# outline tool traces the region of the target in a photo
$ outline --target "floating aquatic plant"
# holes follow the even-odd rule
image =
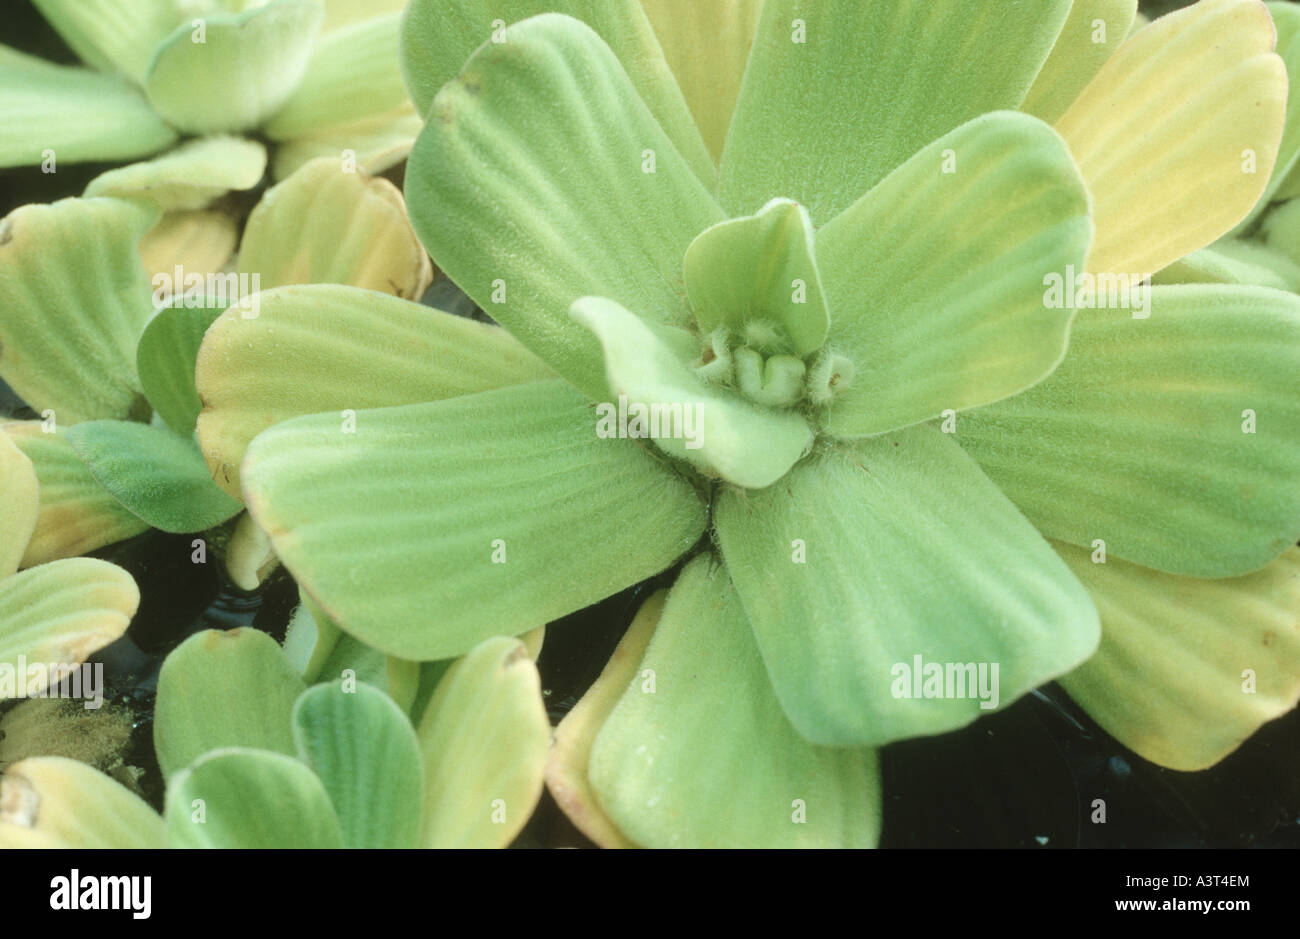
[[[398,387],[373,381],[354,389],[357,409],[352,433],[332,413],[286,421],[252,440],[240,472],[249,509],[299,583],[346,632],[410,659],[456,655],[491,631],[515,632],[564,614],[692,556],[640,644],[631,636],[601,699],[570,734],[572,762],[552,773],[578,823],[636,844],[870,844],[878,833],[874,746],[958,727],[1055,676],[1118,739],[1167,766],[1207,766],[1296,700],[1295,639],[1285,623],[1296,592],[1300,419],[1293,385],[1300,359],[1300,306],[1289,292],[1227,285],[1147,286],[1150,277],[1240,225],[1267,194],[1286,124],[1286,74],[1264,6],[1243,0],[1207,0],[1125,37],[1134,4],[945,5],[768,1],[749,33],[746,4],[727,4],[731,29],[655,32],[639,4],[537,4],[539,15],[482,38],[500,5],[412,3],[402,35],[407,81],[427,120],[406,172],[411,218],[436,264],[564,381],[505,383],[483,366],[501,340],[429,315],[422,332],[441,345],[453,330],[472,379],[504,386],[461,397],[437,368]],[[204,433],[275,399],[240,396],[204,358],[258,340],[227,313],[207,336],[198,375],[205,401],[224,386],[227,400],[199,420],[209,462],[238,460]],[[399,304],[354,295],[354,309],[400,330]],[[701,107],[707,88],[737,88],[734,113]],[[1125,302],[1107,301],[1105,283],[1134,287]],[[319,384],[331,373],[314,354],[303,359]],[[307,319],[305,296],[278,315]],[[971,680],[954,695],[953,665]],[[649,433],[655,414],[674,430]]]
[[[0,779],[0,845],[7,847],[172,847],[271,848],[504,847],[520,831],[542,791],[542,771],[550,735],[536,670],[520,641],[502,638],[488,640],[444,668],[415,725],[395,699],[346,670],[332,681],[308,687],[274,640],[255,630],[198,632],[168,656],[160,676],[155,727],[156,750],[168,786],[163,818],[124,786],[78,762],[57,757],[36,757],[15,763]]]
[[[163,820],[111,781],[55,759],[20,763],[9,789],[62,806],[83,837],[7,818],[15,842],[264,846],[506,844],[537,800],[545,733],[531,668],[512,639],[657,575],[671,585],[646,599],[601,676],[557,728],[544,773],[558,805],[595,843],[612,846],[870,846],[881,834],[880,746],[962,727],[1053,679],[1114,738],[1159,765],[1190,771],[1214,764],[1300,697],[1300,550],[1299,252],[1300,99],[1287,97],[1288,71],[1300,68],[1300,21],[1286,4],[1207,0],[1143,26],[1133,0],[941,3],[888,0],[412,0],[402,15],[400,65],[421,130],[405,172],[407,207],[388,184],[359,175],[337,138],[321,133],[321,154],[268,193],[249,221],[231,272],[263,279],[240,303],[186,303],[181,289],[145,326],[138,288],[203,240],[200,267],[225,268],[235,239],[208,226],[215,198],[257,185],[266,155],[230,133],[317,123],[314,106],[223,99],[199,140],[95,180],[85,197],[9,217],[0,244],[0,289],[25,328],[3,327],[0,372],[38,410],[55,401],[70,426],[17,425],[9,434],[44,483],[95,509],[79,526],[57,525],[59,503],[43,497],[26,555],[62,558],[160,523],[159,468],[184,451],[186,526],[206,499],[241,517],[237,569],[249,578],[279,558],[303,592],[283,654],[256,633],[191,638],[163,667],[154,743],[169,786]],[[488,775],[438,797],[438,759],[481,759],[485,738],[517,742],[497,755],[494,779],[513,779],[504,823],[483,814]],[[454,679],[480,659],[529,686],[479,740],[467,727],[492,710]],[[499,326],[416,304],[433,273],[415,235],[442,272]],[[141,820],[129,835],[90,820],[96,800]]]
[[[403,159],[418,122],[402,86],[395,53],[401,0],[36,0],[35,6],[86,65],[58,65],[0,46],[0,110],[7,116],[0,137],[0,166],[44,165],[47,173],[66,163],[131,160],[169,149],[182,137],[211,138],[185,145],[167,158],[102,176],[95,187],[108,195],[175,184],[178,177],[211,186],[255,172],[245,189],[258,180],[267,158],[262,144],[224,135],[257,133],[275,144],[274,171],[280,179],[311,158],[351,150],[359,164],[377,173]]]

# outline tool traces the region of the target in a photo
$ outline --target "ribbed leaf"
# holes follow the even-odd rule
[[[154,112],[141,94],[121,79],[82,68],[55,65],[27,56],[6,53],[0,63],[0,112],[6,117],[0,127],[0,167],[43,164],[52,153],[56,169],[59,162],[69,163],[134,159],[162,150],[176,141],[177,133]]]
[[[162,820],[143,799],[97,770],[77,760],[54,756],[24,759],[7,768],[0,777],[0,848],[83,849],[155,849],[164,847],[165,835]]]
[[[195,364],[205,332],[213,322],[230,305],[224,300],[210,301],[203,297],[182,297],[156,313],[146,326],[139,341],[136,359],[141,385],[155,411],[171,429],[186,439],[193,434],[202,405],[195,384]]]
[[[185,13],[180,0],[33,0],[33,4],[76,53],[88,64],[108,71],[119,70],[138,84],[143,81],[157,46],[184,20]]]
[[[637,847],[618,828],[601,807],[588,775],[591,747],[597,735],[635,677],[664,606],[668,591],[660,590],[645,600],[599,676],[557,726],[546,766],[546,785],[557,805],[580,831],[599,846],[606,848],[626,848]]]
[[[231,190],[248,190],[257,185],[265,172],[267,157],[265,148],[255,141],[234,137],[218,136],[191,141],[153,160],[108,171],[92,180],[85,192],[86,197],[107,196],[144,198],[167,210],[191,210],[203,208]]]
[[[979,117],[929,145],[817,233],[817,254],[831,315],[830,348],[853,361],[853,379],[838,391],[825,427],[843,437],[878,433],[1012,395],[1047,376],[1064,355],[1073,308],[1048,304],[1048,275],[1073,279],[1072,269],[1082,270],[1092,230],[1088,214],[1089,198],[1065,146],[1046,124],[1025,115],[1003,112]]]
[[[255,319],[236,307],[218,319],[208,331],[198,357],[194,379],[205,408],[198,421],[198,434],[213,478],[229,494],[240,496],[240,464],[250,441],[269,426],[288,418],[330,410],[336,412],[437,400],[550,377],[553,373],[503,330],[372,291],[336,285],[282,287],[259,294]]]
[[[422,784],[420,751],[416,733],[405,715],[387,694],[363,683],[347,691],[337,682],[308,689],[297,701],[293,715],[293,729],[300,756],[316,773],[326,790],[339,820],[345,848],[417,848],[420,835]]]
[[[546,14],[512,27],[506,43],[483,45],[456,80],[440,91],[408,165],[406,187],[414,227],[437,265],[495,319],[563,375],[594,398],[605,394],[605,370],[598,342],[567,315],[573,301],[587,295],[609,297],[648,319],[683,327],[690,322],[682,284],[682,258],[692,238],[724,216],[648,110],[612,52],[591,29],[567,17]]]
[[[797,465],[785,482],[761,493],[722,493],[715,510],[717,539],[785,712],[805,738],[829,745],[872,745],[959,728],[1079,664],[1095,650],[1099,635],[1097,615],[1081,585],[1028,522],[952,441],[931,427],[917,427],[830,451]],[[939,688],[928,686],[929,667],[942,670]],[[984,687],[975,688],[979,670],[984,669]]]
[[[1268,2],[1267,6],[1276,30],[1276,51],[1284,62],[1288,79],[1288,92],[1286,102],[1286,116],[1281,141],[1268,183],[1253,209],[1234,231],[1239,234],[1245,231],[1279,193],[1291,172],[1300,164],[1300,96],[1291,92],[1300,82],[1300,10],[1291,2]]]
[[[1300,399],[1296,394],[1296,376],[1300,374],[1300,297],[1264,288],[1208,286],[1170,286],[1151,289],[1149,319],[1134,319],[1127,310],[1091,310],[1080,316],[1073,330],[1070,354],[1051,378],[1023,395],[959,418],[956,438],[1045,535],[1087,548],[1102,539],[1108,554],[1171,573],[1201,577],[1229,577],[1259,569],[1300,536]]]
[[[1300,607],[1300,549],[1292,548],[1257,572],[1238,578],[1205,581],[1178,577],[1108,558],[1104,564],[1091,562],[1089,551],[1061,544],[1058,550],[1089,590],[1101,614],[1103,637],[1097,654],[1060,681],[1067,691],[1107,732],[1148,760],[1177,770],[1194,771],[1216,764],[1266,722],[1291,710],[1300,698],[1300,632],[1296,628],[1296,612]]]
[[[171,780],[166,792],[165,821],[169,848],[300,849],[342,848],[343,844],[339,823],[324,787],[318,777],[299,760],[273,752],[237,747],[210,752]]]
[[[642,0],[641,4],[653,27],[668,63],[689,106],[706,144],[715,161],[720,158],[753,42],[762,0],[712,0],[704,4],[696,0]]]
[[[673,588],[638,670],[600,730],[591,748],[589,776],[600,804],[621,830],[642,847],[874,847],[880,832],[880,789],[875,752],[867,749],[817,747],[801,737],[782,712],[735,589],[715,558],[705,555],[689,563]]]
[[[523,42],[523,33],[500,28],[543,13],[565,13],[588,24],[612,48],[640,98],[701,180],[712,186],[715,167],[693,118],[638,0],[461,0],[453,5],[440,0],[411,0],[404,15],[401,46],[403,74],[418,113],[427,116],[438,91],[458,76],[468,59],[486,43],[498,47],[498,56],[510,53],[501,47]]]
[[[829,318],[813,248],[813,229],[806,209],[787,199],[773,199],[755,215],[721,222],[702,233],[689,246],[684,259],[684,281],[691,307],[702,330],[710,333],[721,324],[741,333],[747,323],[757,321],[777,327],[784,350],[802,357],[818,350],[826,339]]]
[[[1063,26],[1070,8],[1070,0],[1037,0],[1032,4],[1009,4],[1001,0],[969,0],[960,4],[915,0],[766,0],[723,158],[719,184],[721,202],[731,214],[749,214],[774,197],[787,197],[806,205],[817,227],[826,223],[925,145],[982,112],[1019,107]]]
[[[149,525],[128,510],[92,476],[89,469],[72,448],[62,430],[45,433],[40,421],[2,424],[0,428],[32,462],[38,479],[39,503],[36,525],[22,558],[21,567],[33,567],[56,559],[73,557],[131,537],[146,530]]]
[[[166,657],[160,673],[154,721],[154,743],[161,771],[169,779],[207,752],[226,747],[250,747],[292,755],[298,753],[292,731],[292,710],[305,685],[274,640],[265,634],[252,629],[243,628],[227,631],[205,630],[190,637]]]
[[[38,480],[32,461],[17,447],[6,433],[0,432],[0,581],[16,572],[35,529],[39,504]]]
[[[162,43],[151,63],[145,83],[150,102],[161,115],[186,134],[206,134],[246,131],[257,127],[285,104],[303,77],[323,15],[322,7],[311,0],[275,0],[239,13],[212,13],[202,18],[202,32],[187,21]]]
[[[0,374],[35,410],[56,409],[58,421],[68,424],[87,419],[126,417],[139,395],[134,365],[136,343],[151,310],[149,282],[137,252],[137,242],[156,219],[156,211],[118,199],[65,199],[50,205],[25,205],[0,221],[0,351]]]
[[[98,482],[133,513],[155,528],[174,533],[200,532],[221,523],[239,513],[241,504],[214,484],[198,446],[165,428],[128,421],[92,421],[75,425],[67,430],[66,437]]]
[[[1138,5],[1137,0],[1074,0],[1070,12],[1050,54],[1021,105],[1022,110],[1050,123],[1061,117],[1105,62],[1125,40],[1134,22]]]
[[[338,159],[322,158],[307,164],[267,193],[249,217],[241,245],[238,264],[240,274],[258,274],[261,290],[292,284],[321,283],[347,284],[418,300],[433,278],[430,262],[408,221],[401,193],[386,179],[370,177],[362,171],[347,171]]]
[[[31,695],[43,690],[49,681],[57,682],[68,669],[84,662],[90,655],[122,636],[137,608],[141,594],[129,573],[109,562],[88,558],[71,558],[44,564],[0,580],[0,662],[15,680],[14,692],[21,688]],[[29,666],[43,665],[38,676],[20,666],[19,658],[23,656]],[[49,665],[60,666],[50,674]]]
[[[454,664],[443,678],[419,726],[418,737],[424,761],[424,827],[421,846],[432,848],[491,848],[508,846],[527,821],[542,794],[544,769],[551,731],[542,697],[539,674],[523,643],[499,636],[483,642]]]
[[[1282,61],[1273,53],[1274,31],[1266,10],[1258,0],[1206,0],[1163,17],[1138,32],[1109,59],[1055,126],[1071,149],[1092,194],[1097,235],[1089,257],[1091,272],[1152,274],[1186,254],[1208,245],[1244,218],[1261,195],[1272,170],[1282,132],[1286,95],[1286,74]]]
[[[356,22],[323,37],[314,47],[305,73],[295,92],[266,125],[264,131],[271,140],[288,140],[332,126],[346,124],[398,108],[408,100],[400,69],[399,22],[401,14],[400,10]]]
[[[252,443],[242,469],[249,508],[299,583],[345,631],[382,650],[415,661],[460,655],[489,634],[519,634],[592,603],[667,567],[700,537],[705,525],[703,505],[692,487],[631,441],[598,439],[590,404],[558,381],[502,389],[430,404],[356,412],[353,434],[331,413],[276,424]]]
[[[176,281],[175,268],[180,265],[182,271],[206,275],[224,271],[235,250],[239,235],[239,228],[235,219],[230,213],[219,209],[167,213],[139,241],[139,254],[161,300],[171,296]],[[183,278],[178,286],[184,290]]]
[[[679,351],[638,317],[611,300],[587,297],[574,304],[573,316],[599,337],[605,350],[609,384],[620,403],[605,402],[600,417],[608,422],[607,433],[622,433],[623,417],[618,415],[620,407],[639,404],[667,415],[656,423],[662,436],[653,439],[654,445],[669,455],[693,463],[703,472],[740,486],[761,488],[776,482],[812,444],[813,434],[806,420],[797,411],[763,408],[728,391],[707,384],[680,357]],[[672,408],[679,408],[680,420],[672,418]]]

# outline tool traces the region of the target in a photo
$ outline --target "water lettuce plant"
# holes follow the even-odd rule
[[[126,198],[92,197],[21,207],[0,222],[0,298],[7,312],[0,326],[0,375],[42,416],[39,420],[6,423],[2,429],[31,462],[41,483],[34,530],[26,537],[14,532],[15,544],[24,545],[22,567],[88,552],[152,528],[175,533],[204,532],[233,518],[243,507],[213,481],[193,437],[201,405],[194,383],[195,360],[202,337],[214,319],[233,304],[244,317],[257,316],[256,287],[336,281],[418,297],[433,278],[429,261],[407,222],[401,195],[391,183],[360,171],[346,172],[338,158],[312,160],[265,194],[248,217],[238,254],[226,272],[175,266],[150,274],[138,250],[160,211],[154,204]],[[252,524],[235,528],[234,553],[259,542]],[[256,585],[251,571],[232,572],[244,586]],[[254,569],[262,564],[253,551],[249,562]]]
[[[40,484],[31,459],[5,434],[0,432],[0,700],[41,695],[97,651],[122,636],[138,606],[141,594],[134,580],[124,569],[100,559],[71,557],[18,571],[37,527]]]
[[[163,817],[119,783],[85,765],[59,757],[34,757],[14,764],[0,779],[0,847],[355,848],[416,847],[504,847],[518,834],[541,794],[543,768],[550,735],[536,670],[522,642],[505,638],[488,639],[455,663],[446,663],[413,726],[405,706],[347,669],[329,681],[308,687],[275,641],[254,629],[198,632],[169,655],[160,674],[154,728],[157,754],[167,785]]]
[[[405,79],[426,122],[406,170],[411,221],[436,264],[510,334],[341,286],[270,295],[254,325],[224,313],[206,335],[198,360],[199,436],[211,468],[237,479],[252,516],[308,596],[349,635],[409,660],[456,656],[494,632],[520,633],[686,560],[669,594],[651,601],[590,697],[560,732],[551,787],[574,820],[599,842],[651,845],[873,844],[880,829],[875,747],[961,726],[1054,677],[1118,740],[1165,766],[1209,766],[1300,695],[1292,612],[1297,596],[1300,299],[1279,289],[1200,283],[1147,286],[1150,277],[1233,231],[1267,195],[1279,151],[1289,171],[1287,76],[1266,6],[1253,0],[1205,0],[1133,33],[1134,3],[1108,0],[1011,5],[775,0],[697,5],[665,2],[413,3],[402,26]],[[329,412],[254,428],[295,411],[279,388],[245,382],[254,360],[283,363]],[[953,693],[954,671],[994,683]],[[367,352],[339,340],[364,322]]]
[[[1296,256],[1300,99],[1286,92],[1300,65],[1300,21],[1286,4],[1207,0],[1143,26],[1133,0],[935,3],[909,0],[411,0],[401,18],[401,69],[420,131],[405,172],[406,196],[361,172],[338,134],[311,136],[358,33],[342,29],[286,105],[217,91],[200,52],[167,46],[154,55],[143,85],[208,90],[198,140],[95,179],[83,198],[18,210],[0,226],[0,373],[44,418],[3,427],[0,563],[0,593],[0,651],[48,648],[67,623],[82,657],[126,625],[135,585],[79,554],[147,528],[194,532],[240,513],[226,566],[251,586],[278,559],[302,591],[283,651],[258,632],[201,633],[172,653],[161,674],[154,747],[168,784],[163,817],[103,774],[53,757],[25,760],[4,776],[0,839],[11,844],[233,846],[505,845],[518,832],[546,782],[560,807],[591,840],[606,846],[871,846],[881,833],[880,746],[963,727],[1054,678],[1113,737],[1157,764],[1187,771],[1212,765],[1300,698],[1300,490],[1300,257]],[[556,729],[548,758],[536,670],[513,638],[654,576],[670,586],[647,597],[603,673]],[[283,23],[322,4],[279,0],[233,13],[229,45],[257,69],[293,65],[261,39],[302,43]],[[300,167],[264,196],[239,241],[215,200],[261,181],[266,150],[233,134],[293,126],[309,139],[273,158]],[[141,301],[152,276],[186,269],[260,278],[232,304],[185,285]],[[495,324],[416,304],[433,276],[425,253]],[[79,11],[120,7],[41,3],[78,52]],[[29,613],[31,584],[47,589],[60,569],[52,622]],[[35,63],[3,52],[0,86]],[[325,17],[360,15],[362,4],[324,3]],[[365,35],[395,39],[392,13]],[[361,107],[366,81],[343,97]]]
[[[35,6],[86,66],[56,65],[7,47],[0,47],[0,110],[7,116],[0,134],[0,166],[45,165],[48,173],[60,162],[125,161],[167,150],[183,137],[207,138],[164,167],[182,167],[211,183],[267,161],[263,144],[223,135],[259,135],[275,144],[272,168],[279,179],[311,158],[351,150],[360,164],[376,173],[404,159],[418,122],[403,89],[395,58],[401,0],[36,0]],[[100,187],[139,186],[158,164],[147,164],[112,174]]]

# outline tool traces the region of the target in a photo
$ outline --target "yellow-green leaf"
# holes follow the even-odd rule
[[[63,757],[36,757],[17,762],[0,774],[0,848],[79,849],[157,849],[166,846],[162,819],[145,801],[115,781],[84,763]]]
[[[524,645],[517,640],[500,637],[482,642],[452,666],[441,681],[419,725],[418,735],[424,769],[424,824],[421,846],[432,848],[490,848],[507,846],[524,826],[542,794],[545,762],[551,731],[541,694],[540,676]]]
[[[1293,547],[1257,572],[1231,579],[1199,580],[1165,574],[1112,558],[1094,564],[1090,551],[1061,544],[1058,550],[1090,592],[1101,614],[1102,640],[1097,654],[1060,681],[1067,691],[1103,729],[1144,758],[1173,769],[1193,772],[1217,763],[1265,723],[1293,709],[1300,696],[1300,549]]]
[[[140,595],[134,580],[126,571],[108,562],[90,558],[71,558],[43,564],[0,580],[0,663],[16,682],[8,689],[0,680],[0,698],[35,694],[87,659],[90,655],[122,636],[138,606]],[[37,675],[19,666],[23,658],[30,667],[40,665]]]
[[[1132,36],[1103,66],[1055,126],[1068,143],[1091,193],[1097,234],[1089,256],[1090,272],[1151,275],[1179,258],[1213,242],[1244,218],[1259,199],[1272,171],[1282,133],[1287,91],[1286,69],[1274,51],[1274,29],[1265,7],[1256,0],[1206,0],[1163,17]]]
[[[309,163],[267,192],[250,216],[243,235],[238,262],[238,273],[258,276],[257,288],[264,289],[293,284],[328,283],[348,284],[418,301],[432,279],[432,267],[406,216],[403,195],[389,182],[354,169],[350,172],[336,159],[322,158]]]
[[[148,528],[148,524],[131,512],[97,482],[86,465],[75,452],[61,430],[46,431],[42,421],[4,423],[0,429],[31,461],[38,479],[39,501],[35,528],[22,556],[21,567],[33,567],[56,559],[74,557],[139,534]]]

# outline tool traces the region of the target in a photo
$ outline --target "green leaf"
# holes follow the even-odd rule
[[[224,301],[188,296],[173,299],[171,305],[158,310],[146,326],[138,344],[136,362],[142,388],[157,414],[177,433],[187,438],[193,434],[202,405],[195,383],[195,362],[206,330],[229,305]]]
[[[196,363],[195,384],[204,405],[197,429],[212,477],[227,493],[240,496],[240,465],[251,439],[272,425],[295,416],[331,411],[356,410],[438,400],[553,377],[553,372],[502,329],[371,291],[337,285],[279,287],[257,295],[255,308],[229,310],[207,332]]]
[[[6,116],[0,127],[0,167],[47,165],[57,170],[58,163],[135,159],[163,149],[176,142],[177,133],[158,116],[136,89],[118,78],[82,68],[54,65],[32,57],[7,54],[0,61],[0,112]]]
[[[59,422],[70,424],[87,419],[127,417],[139,394],[134,364],[137,340],[152,311],[150,283],[136,250],[138,241],[157,219],[156,210],[118,199],[65,199],[50,205],[24,205],[0,221],[0,318],[0,376],[35,410],[55,409]]]
[[[385,693],[363,683],[347,691],[337,682],[308,689],[298,700],[293,711],[293,729],[300,756],[316,773],[327,791],[339,821],[345,848],[411,848],[419,846],[422,802],[421,756],[416,734],[406,716]]]
[[[714,165],[694,120],[638,0],[464,0],[451,5],[442,0],[413,0],[407,5],[402,28],[401,47],[403,75],[418,113],[427,116],[438,91],[458,76],[470,56],[486,45],[499,49],[498,57],[511,55],[506,47],[520,42],[532,26],[517,30],[505,27],[545,12],[567,14],[588,24],[611,48],[639,97],[699,178],[711,187],[715,174]]]
[[[1089,590],[1101,614],[1103,636],[1097,654],[1060,681],[1065,689],[1107,732],[1146,759],[1175,770],[1196,771],[1218,763],[1266,722],[1290,711],[1300,698],[1300,633],[1296,628],[1296,612],[1300,607],[1300,550],[1293,547],[1256,573],[1232,579],[1198,580],[1168,575],[1111,558],[1093,564],[1088,551],[1063,545],[1057,548]]]
[[[876,756],[870,749],[819,747],[803,739],[782,713],[735,589],[714,557],[704,555],[689,563],[673,588],[638,671],[598,733],[591,748],[589,775],[599,803],[622,832],[641,846],[683,848],[874,847],[880,833],[880,786]]]
[[[424,827],[421,846],[432,848],[487,848],[508,846],[526,823],[541,796],[545,762],[551,734],[537,669],[522,642],[497,636],[479,644],[445,674],[420,723],[417,735],[424,762]]]
[[[138,606],[140,595],[134,580],[126,571],[105,561],[88,558],[70,558],[41,565],[0,580],[0,663],[9,674],[11,682],[0,681],[0,699],[38,694],[50,680],[57,682],[63,675],[43,667],[37,677],[21,666],[20,657],[30,665],[77,667],[95,652],[122,636]]]
[[[0,431],[0,581],[13,574],[18,568],[36,527],[39,503],[38,478],[32,461],[15,444],[8,434]]]
[[[1019,107],[1054,43],[1070,10],[1070,0],[1040,0],[1029,6],[996,0],[973,0],[961,4],[889,0],[766,0],[720,169],[719,191],[722,204],[732,214],[749,214],[774,197],[788,197],[806,206],[817,226],[825,224],[926,144],[984,112]]]
[[[1273,51],[1274,31],[1266,10],[1258,0],[1205,0],[1163,16],[1136,33],[1109,58],[1055,125],[1071,150],[1092,195],[1096,233],[1087,268],[1094,273],[1149,275],[1222,237],[1249,213],[1267,184],[1282,133],[1287,92],[1286,70]],[[1214,114],[1212,122],[1192,116]]]
[[[33,0],[33,4],[80,58],[92,66],[105,71],[120,71],[137,84],[142,84],[151,60],[159,44],[174,30],[185,16],[177,0]]]
[[[400,10],[356,22],[322,37],[315,45],[301,82],[286,103],[265,126],[264,133],[273,141],[289,140],[333,126],[346,124],[398,108],[407,101],[407,93],[402,79],[399,48]]]
[[[1300,265],[1286,256],[1254,240],[1223,238],[1208,247],[1192,253],[1168,266],[1154,276],[1153,282],[1160,285],[1209,283],[1264,286],[1293,292],[1300,289]]]
[[[1234,228],[1234,233],[1241,234],[1255,221],[1277,195],[1291,173],[1300,163],[1300,96],[1289,91],[1300,83],[1300,9],[1290,2],[1268,2],[1267,7],[1276,31],[1276,50],[1286,67],[1288,89],[1285,120],[1281,141],[1267,184],[1251,212]]]
[[[1300,199],[1293,199],[1270,210],[1263,220],[1258,235],[1269,249],[1284,256],[1294,263],[1300,265]]]
[[[350,676],[386,691],[388,656],[380,650],[376,649],[345,633],[340,632],[327,657],[319,668],[316,678],[321,681],[338,681],[350,672]]]
[[[39,500],[35,529],[26,545],[20,566],[33,567],[56,559],[74,557],[126,539],[147,530],[149,525],[128,510],[93,477],[85,464],[73,449],[62,431],[46,432],[40,421],[1,424],[0,429],[31,461],[37,475]]]
[[[301,603],[294,611],[287,627],[283,648],[286,656],[306,682],[315,682],[323,672],[323,668],[334,647],[344,636],[335,624],[323,615],[318,618],[309,599],[300,593]]]
[[[1022,396],[961,416],[956,437],[1045,536],[1086,547],[1103,540],[1107,554],[1171,573],[1197,577],[1229,577],[1259,569],[1300,537],[1300,406],[1295,379],[1300,373],[1300,297],[1266,288],[1210,286],[1166,286],[1150,290],[1149,318],[1136,320],[1127,309],[1085,310],[1074,325],[1069,356],[1051,378]]]
[[[437,265],[487,312],[560,373],[593,398],[605,394],[603,357],[596,339],[567,316],[572,302],[587,295],[608,297],[654,321],[684,327],[691,322],[682,281],[682,257],[694,237],[724,215],[644,105],[613,53],[591,29],[568,17],[545,15],[512,26],[508,42],[484,44],[456,80],[440,91],[407,166],[406,189],[413,225]]]
[[[434,403],[355,413],[355,432],[345,434],[333,413],[299,418],[276,425],[252,442],[242,469],[250,512],[271,538],[277,554],[306,591],[340,627],[370,645],[406,659],[427,660],[460,655],[490,634],[518,634],[592,603],[664,569],[696,541],[705,528],[704,508],[694,488],[631,441],[598,439],[591,405],[559,381],[502,389]]]
[[[190,141],[153,160],[108,171],[92,180],[85,192],[86,197],[108,196],[144,198],[168,211],[204,208],[231,190],[250,190],[261,181],[267,162],[266,149],[259,142],[235,137],[219,136]]]
[[[649,596],[641,606],[598,677],[556,727],[546,769],[546,785],[559,807],[574,825],[594,843],[603,848],[630,848],[636,846],[611,820],[599,803],[588,774],[591,747],[597,735],[634,678],[663,609],[668,591],[660,590]]]
[[[1035,530],[953,442],[931,427],[916,427],[828,451],[795,467],[784,484],[759,493],[722,492],[714,512],[718,541],[784,710],[797,729],[812,742],[839,746],[873,745],[960,728],[1076,666],[1095,650],[1099,636],[1097,614],[1083,588]],[[931,668],[940,668],[939,685],[931,684]]]
[[[1082,272],[1092,232],[1087,192],[1062,141],[1047,125],[1026,115],[1004,112],[982,116],[933,142],[818,232],[817,255],[831,312],[830,348],[853,361],[853,379],[835,396],[825,429],[841,437],[874,434],[1013,395],[1046,377],[1064,357],[1073,310],[1065,303],[1052,306],[1046,286],[1049,276],[1072,280],[1076,269]]]
[[[202,18],[200,27],[188,22],[177,28],[160,46],[150,66],[145,83],[150,102],[161,115],[186,134],[235,133],[256,128],[285,104],[303,77],[323,15],[322,7],[311,0],[273,0],[240,13],[211,13]]]
[[[669,455],[691,462],[703,472],[743,487],[761,488],[777,481],[812,444],[812,430],[797,411],[766,409],[733,394],[708,385],[683,360],[678,349],[638,317],[611,300],[591,296],[574,303],[572,316],[598,336],[605,350],[610,389],[621,398],[618,405],[607,402],[597,406],[598,432],[612,437],[622,433],[619,409],[627,398],[629,415],[633,404],[664,413],[654,445]]]
[[[98,482],[127,508],[151,526],[172,533],[200,532],[225,521],[240,512],[241,504],[214,485],[198,447],[191,441],[180,437],[165,428],[126,421],[91,421],[75,425],[66,432],[67,439]]]
[[[24,759],[6,768],[0,779],[0,848],[83,849],[157,849],[166,846],[162,819],[138,796],[94,768],[73,759],[49,756]]]
[[[297,753],[292,727],[293,704],[306,687],[273,638],[254,629],[241,628],[228,631],[206,630],[193,635],[168,655],[159,674],[154,729],[154,742],[160,768],[169,780],[205,753],[225,747],[249,747],[292,755]]]
[[[1059,119],[1110,57],[1125,40],[1136,19],[1138,0],[1074,0],[1067,18],[1047,60],[1038,74],[1021,107],[1023,111],[1051,123]]]
[[[641,4],[654,29],[665,57],[688,104],[710,153],[716,162],[721,156],[752,45],[762,0],[712,0],[704,4],[696,0],[642,0]]]
[[[432,281],[432,265],[408,221],[401,193],[388,180],[345,168],[337,158],[322,158],[309,163],[267,192],[249,217],[240,247],[238,272],[250,275],[257,290],[292,284],[344,283],[417,301]]]
[[[299,760],[273,752],[237,747],[210,752],[171,780],[166,792],[165,819],[169,848],[302,849],[339,848],[343,846],[339,823],[321,780]]]
[[[777,326],[784,349],[802,357],[818,350],[826,339],[830,319],[813,250],[813,229],[806,209],[787,199],[773,199],[755,215],[718,223],[700,234],[690,245],[684,259],[684,281],[691,306],[702,330],[708,334],[723,324],[740,333],[751,320]]]

